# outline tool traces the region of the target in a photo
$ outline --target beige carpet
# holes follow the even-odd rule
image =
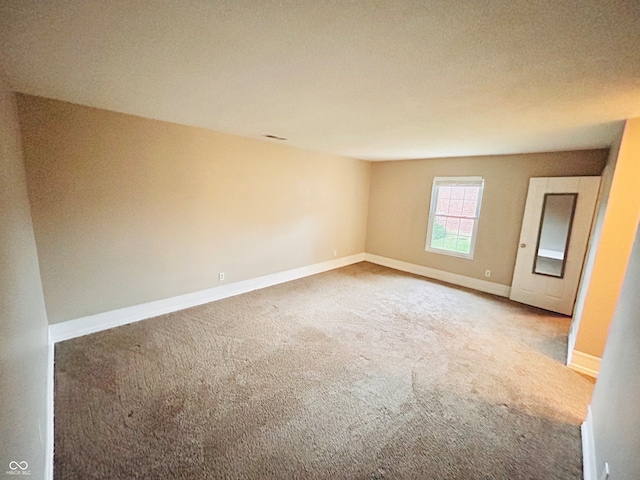
[[[221,479],[581,479],[580,424],[585,416],[593,382],[566,368],[564,361],[569,319],[488,295],[453,287],[364,262],[334,271],[58,344],[55,361],[55,479]]]

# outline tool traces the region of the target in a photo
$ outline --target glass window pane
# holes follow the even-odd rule
[[[440,237],[439,238],[434,235],[432,238],[432,240],[431,244],[432,248],[438,248],[442,249],[444,246],[444,236]]]
[[[450,198],[451,192],[451,187],[449,186],[441,186],[439,187],[438,188],[438,198],[441,198],[446,199]]]
[[[465,197],[464,195],[465,200],[473,200],[477,201],[479,197],[480,188],[476,186],[467,186],[469,187],[465,187]]]
[[[465,199],[462,208],[461,214],[462,216],[471,217],[475,217],[476,213],[477,205],[477,199],[473,200],[474,199]]]
[[[455,234],[447,234],[444,240],[444,244],[443,248],[446,250],[452,251],[456,251],[456,247],[457,241],[458,236]]]
[[[461,235],[463,235],[471,237],[473,233],[473,231],[475,220],[469,219],[461,219],[460,222],[459,231]]]
[[[463,205],[463,199],[451,199],[448,214],[451,215],[461,216],[462,215]]]
[[[439,214],[448,214],[449,212],[449,204],[450,200],[447,198],[441,198],[439,195],[436,208],[436,213]]]
[[[454,199],[464,199],[465,191],[465,187],[463,186],[452,186],[451,189],[451,198]]]
[[[448,217],[447,219],[446,217],[446,233],[449,234],[457,235],[459,231],[459,228],[460,220],[461,219]]]
[[[434,248],[443,248],[444,243],[444,239],[446,235],[446,218],[438,216],[435,219],[432,230],[431,245]]]
[[[460,235],[458,238],[457,242],[456,249],[457,252],[466,254],[470,253],[471,242],[471,238],[470,236],[466,236]]]

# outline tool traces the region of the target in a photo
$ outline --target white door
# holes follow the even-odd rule
[[[548,178],[531,178],[525,208],[518,252],[509,299],[567,315],[572,315],[600,184],[600,177],[550,177]]]

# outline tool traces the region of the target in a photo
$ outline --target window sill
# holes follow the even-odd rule
[[[473,260],[474,257],[472,252],[469,254],[460,253],[447,250],[433,248],[431,247],[426,247],[425,250],[426,252],[439,254],[449,256],[460,258],[468,260]]]

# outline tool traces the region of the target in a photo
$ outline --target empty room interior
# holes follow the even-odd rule
[[[327,479],[633,479],[640,471],[640,3],[626,0],[445,2],[408,0],[380,2],[2,0],[0,12],[0,475],[47,479],[216,478]]]

